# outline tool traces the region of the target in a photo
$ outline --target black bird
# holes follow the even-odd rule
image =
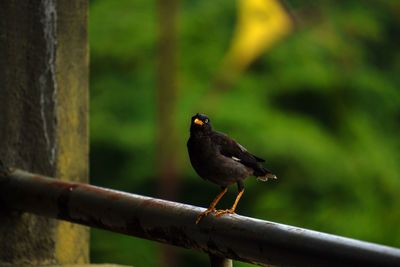
[[[244,192],[244,187],[243,180],[250,176],[255,176],[258,180],[265,181],[269,179],[277,179],[277,177],[269,170],[262,166],[261,162],[266,161],[250,153],[241,145],[223,133],[218,132],[213,130],[209,119],[206,115],[198,113],[191,118],[190,137],[187,143],[188,151],[191,163],[198,175],[204,179],[214,183],[220,186],[222,190],[211,203],[207,210],[203,212],[197,217],[196,224],[204,217],[212,212],[216,212],[216,217],[226,214],[233,214],[240,199]],[[238,189],[238,194],[232,207],[226,210],[216,210],[215,208],[218,202],[227,191],[227,187],[233,183],[237,183]]]

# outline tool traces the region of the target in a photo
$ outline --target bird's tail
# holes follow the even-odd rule
[[[262,168],[262,172],[259,172],[255,174],[257,178],[257,180],[264,181],[268,181],[268,179],[277,179],[277,176],[274,174],[269,170],[265,168]]]

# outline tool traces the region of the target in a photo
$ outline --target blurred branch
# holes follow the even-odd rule
[[[177,85],[177,24],[178,0],[157,0],[158,24],[158,65],[157,74],[158,78],[157,89],[157,110],[156,131],[157,140],[156,145],[157,165],[157,174],[159,178],[159,186],[158,190],[161,197],[170,200],[175,200],[178,189],[179,177],[177,167],[177,153],[175,147],[177,138],[175,122],[177,95],[178,86]],[[177,254],[169,247],[162,247],[161,250],[162,255],[161,266],[168,267],[177,266]]]
[[[84,184],[68,182],[29,173],[19,170],[15,170],[6,176],[0,176],[0,205],[9,209],[29,212],[48,217],[56,218],[76,223],[108,230],[186,248],[195,249],[221,257],[263,265],[290,266],[400,266],[400,249],[370,243],[286,225],[235,215],[221,217],[209,216],[203,219],[199,225],[195,224],[196,215],[205,210],[198,207],[116,191]],[[228,264],[229,260],[222,263]]]
[[[157,119],[156,123],[157,135],[157,170],[160,181],[160,191],[161,195],[167,198],[174,198],[176,194],[177,173],[176,166],[176,151],[175,147],[176,141],[176,133],[175,120],[177,96],[177,43],[176,30],[177,0],[158,0],[159,26],[158,55],[158,66],[157,73],[158,77],[157,92]]]

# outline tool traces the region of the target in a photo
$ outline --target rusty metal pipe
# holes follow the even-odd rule
[[[221,257],[263,265],[292,266],[400,266],[400,249],[370,243],[295,227],[236,215],[229,215],[218,218],[207,216],[199,224],[195,224],[196,216],[205,209],[188,205],[106,189],[90,185],[62,181],[14,169],[11,173],[5,174],[0,170],[0,207],[65,220],[72,222],[187,248],[195,249]]]

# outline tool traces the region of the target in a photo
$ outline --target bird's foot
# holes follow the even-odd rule
[[[209,214],[216,211],[216,209],[214,208],[210,209],[209,207],[208,209],[198,215],[196,220],[196,224],[198,224],[201,220],[202,218],[207,216]]]
[[[235,210],[233,209],[227,209],[225,210],[217,210],[215,214],[216,217],[219,217],[225,214],[235,214]]]

